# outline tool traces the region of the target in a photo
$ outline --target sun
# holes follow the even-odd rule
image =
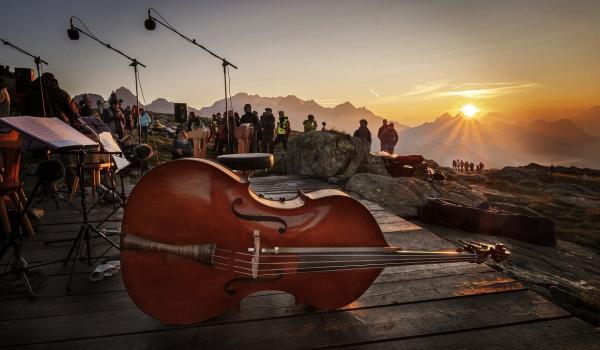
[[[466,117],[471,118],[475,116],[480,110],[475,105],[471,104],[465,104],[461,109],[461,111]]]

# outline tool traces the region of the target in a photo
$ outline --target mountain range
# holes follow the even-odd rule
[[[421,154],[428,159],[433,159],[443,165],[450,165],[453,159],[461,159],[477,162],[481,161],[488,167],[499,167],[507,165],[518,165],[536,162],[542,164],[569,165],[600,168],[600,106],[595,106],[585,112],[568,119],[561,119],[549,121],[540,119],[525,123],[510,123],[502,115],[495,113],[476,119],[467,118],[461,114],[453,116],[446,113],[434,120],[415,127],[411,127],[395,122],[400,139],[395,151],[399,154]],[[383,119],[364,107],[356,107],[348,101],[333,107],[323,107],[313,100],[303,100],[293,95],[274,97],[264,97],[241,92],[232,97],[234,110],[242,114],[244,104],[251,104],[253,109],[261,114],[266,107],[271,107],[275,116],[280,109],[289,117],[293,130],[303,130],[302,123],[308,114],[313,114],[321,128],[321,122],[327,122],[327,129],[334,129],[352,134],[357,127],[360,119],[366,119],[373,135],[372,151],[379,151],[379,141],[375,135]],[[173,102],[159,98],[142,107],[156,113],[174,114]],[[223,111],[225,100],[221,99],[209,106],[197,109],[188,106],[188,111],[194,111],[204,118]],[[135,104],[135,95],[126,88],[122,87],[114,91],[122,99],[124,106]],[[88,94],[94,101],[98,100],[104,101],[103,97],[97,94]],[[77,101],[83,96],[79,95],[73,98]]]
[[[569,165],[581,167],[600,167],[600,138],[590,135],[569,119],[561,119],[552,121],[536,120],[526,123],[511,123],[492,119],[492,122],[467,118],[460,114],[453,116],[446,113],[435,120],[413,128],[406,129],[399,134],[400,140],[395,152],[402,154],[420,154],[441,164],[450,165],[453,159],[462,159],[477,163],[482,162],[488,167],[500,167],[508,165],[520,165],[534,162],[542,164]]]

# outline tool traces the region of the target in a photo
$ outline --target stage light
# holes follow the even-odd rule
[[[156,22],[153,19],[150,14],[150,12],[148,9],[148,19],[145,20],[144,25],[147,30],[155,30],[156,26]]]

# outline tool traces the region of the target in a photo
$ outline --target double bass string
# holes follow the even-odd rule
[[[477,257],[476,255],[463,255],[461,256],[456,256],[438,257],[436,256],[426,257],[421,256],[417,259],[404,257],[406,256],[391,257],[384,259],[368,259],[346,260],[316,261],[295,261],[273,262],[259,262],[253,263],[250,261],[240,260],[222,256],[214,256],[220,259],[224,259],[226,262],[217,261],[213,261],[217,268],[245,275],[252,276],[252,265],[259,265],[258,272],[258,276],[275,276],[285,274],[290,274],[312,272],[323,272],[344,270],[377,268],[391,266],[395,266],[412,265],[422,263],[430,264],[435,263],[464,262],[474,262]],[[293,263],[294,267],[264,268],[263,265],[285,265]],[[247,266],[239,265],[241,263]],[[320,266],[313,264],[322,264]]]

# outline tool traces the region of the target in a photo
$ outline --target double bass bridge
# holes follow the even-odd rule
[[[253,247],[247,250],[252,253],[251,262],[250,260],[251,268],[251,276],[237,277],[232,279],[226,283],[225,288],[225,292],[229,295],[235,295],[237,292],[234,286],[236,284],[243,283],[266,282],[271,281],[278,280],[282,278],[282,274],[277,272],[271,276],[259,276],[260,266],[260,253],[265,251],[264,247],[261,249],[260,237],[260,233],[258,230],[254,230],[253,235]]]

